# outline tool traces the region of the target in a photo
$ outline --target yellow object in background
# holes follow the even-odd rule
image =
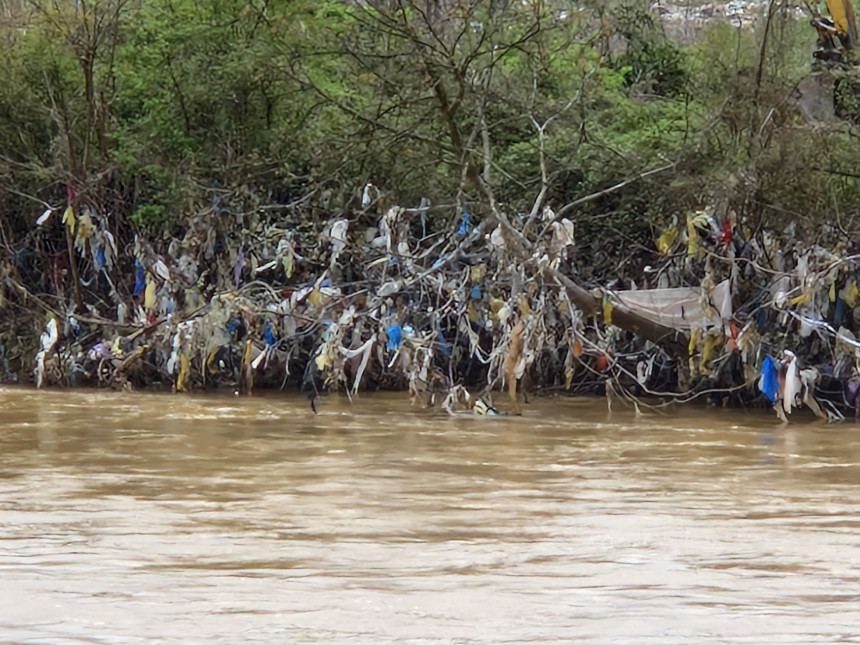
[[[669,254],[678,236],[678,231],[674,225],[664,230],[658,239],[656,244],[659,251],[664,254]]]
[[[605,325],[612,325],[612,315],[613,309],[612,304],[609,298],[608,294],[604,293],[603,301],[602,305],[603,309],[603,317]]]
[[[156,299],[156,282],[150,277],[148,277],[145,291],[144,302],[144,309],[149,310],[154,308]]]

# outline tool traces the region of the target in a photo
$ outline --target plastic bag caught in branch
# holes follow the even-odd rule
[[[574,246],[574,225],[572,221],[564,217],[561,221],[556,221],[552,223],[552,239],[550,243],[550,254],[554,257],[561,257],[568,247]]]
[[[506,245],[503,228],[499,224],[492,232],[490,235],[490,243],[495,249],[501,251],[506,249]]]
[[[380,219],[379,224],[380,237],[383,238],[378,242],[385,245],[386,251],[390,256],[395,245],[393,236],[397,225],[397,221],[403,209],[396,206],[389,209],[384,216]],[[373,243],[376,244],[376,239]]]
[[[525,347],[525,341],[524,334],[526,330],[526,324],[521,318],[510,331],[510,343],[508,353],[503,364],[503,374],[511,402],[514,406],[515,413],[519,413],[519,404],[517,396],[517,383],[524,373],[526,366],[524,351]]]
[[[603,321],[606,325],[612,325],[612,316],[613,308],[611,300],[608,293],[604,292],[602,301]]]
[[[858,288],[856,279],[851,278],[839,292],[839,297],[844,301],[846,306],[850,309],[854,309],[860,302],[860,288]]]
[[[353,396],[357,393],[361,383],[362,378],[368,364],[371,355],[371,351],[375,342],[375,337],[372,337],[359,347],[351,350],[341,347],[339,352],[347,359],[361,355],[361,360],[359,366],[356,372],[351,395]]]
[[[45,330],[40,337],[40,344],[41,348],[36,357],[35,377],[36,387],[41,388],[43,381],[46,355],[54,348],[58,340],[58,331],[56,319],[52,317],[48,322]]]
[[[188,360],[187,351],[188,341],[192,338],[194,329],[194,321],[187,321],[179,324],[173,338],[172,345],[172,352],[168,360],[166,367],[167,371],[171,376],[177,374],[175,383],[176,391],[181,392],[186,390],[186,381],[188,370]]]
[[[65,211],[62,219],[62,223],[66,225],[70,233],[75,229],[76,219],[73,206],[70,204]]]
[[[388,338],[387,347],[388,351],[393,351],[399,349],[403,342],[403,331],[400,325],[393,325],[386,330],[386,334]]]
[[[464,236],[468,234],[469,230],[469,226],[470,214],[464,207],[463,212],[463,217],[459,228],[456,233],[457,236]]]
[[[757,384],[759,389],[768,399],[772,404],[776,404],[779,399],[779,370],[776,362],[772,357],[768,356],[763,361],[761,374]]]
[[[379,197],[379,189],[369,182],[363,188],[361,201],[362,209],[368,209]]]
[[[345,219],[338,219],[333,222],[330,228],[329,235],[332,245],[332,253],[329,266],[330,270],[334,268],[335,263],[345,247],[347,242],[348,221]]]
[[[785,358],[783,361],[784,377],[782,398],[783,408],[786,414],[790,414],[793,408],[797,406],[796,398],[800,393],[802,385],[799,377],[796,357],[794,353],[788,350],[784,350]]]
[[[79,253],[85,256],[87,241],[95,234],[95,227],[89,213],[84,211],[78,219],[77,233],[75,240],[75,246]]]
[[[700,249],[701,239],[699,229],[708,230],[712,228],[712,221],[709,215],[703,211],[698,211],[687,216],[687,226],[688,247],[687,251],[688,255],[696,255]]]
[[[146,283],[144,270],[139,259],[135,259],[135,282],[133,291],[133,295],[136,297],[140,295],[146,288]]]
[[[662,232],[656,243],[658,249],[663,255],[668,255],[673,247],[678,236],[677,223],[677,219],[675,218],[672,224]]]
[[[146,285],[144,296],[144,310],[151,310],[154,308],[156,299],[156,282],[151,276],[147,276]]]
[[[170,274],[169,270],[167,266],[162,259],[158,258],[153,265],[153,270],[157,276],[161,278],[165,282],[170,282]]]

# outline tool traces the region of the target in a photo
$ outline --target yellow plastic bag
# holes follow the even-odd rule
[[[150,277],[148,277],[144,297],[144,310],[150,310],[154,308],[156,299],[156,282]]]
[[[656,242],[658,250],[662,253],[668,255],[673,247],[678,236],[678,230],[674,225],[664,230]]]

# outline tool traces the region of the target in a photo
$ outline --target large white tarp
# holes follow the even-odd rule
[[[732,317],[732,308],[730,284],[729,280],[725,280],[713,288],[709,294],[701,287],[688,287],[611,292],[613,299],[626,308],[653,322],[679,330],[691,330],[696,328],[709,329],[720,326]]]

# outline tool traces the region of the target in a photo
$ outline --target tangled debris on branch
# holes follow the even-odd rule
[[[391,207],[377,213],[368,199],[362,211],[312,226],[299,206],[282,216],[223,212],[189,217],[179,234],[166,242],[138,237],[121,246],[109,216],[77,202],[72,193],[61,220],[44,212],[31,239],[38,251],[28,266],[7,252],[0,266],[3,309],[9,313],[0,335],[3,379],[44,386],[169,387],[178,392],[225,386],[245,395],[260,387],[300,387],[316,412],[318,394],[335,388],[353,397],[362,389],[407,389],[414,403],[451,412],[494,413],[492,393],[507,390],[506,409],[519,414],[527,389],[597,395],[642,406],[702,399],[717,405],[772,405],[782,419],[803,405],[824,419],[860,418],[858,259],[845,248],[795,244],[792,232],[752,232],[731,212],[696,212],[656,233],[653,252],[640,252],[638,278],[590,284],[593,260],[579,251],[573,220],[544,207],[535,218],[488,213],[479,219],[462,205],[450,230],[428,230],[427,205],[416,208]]]

